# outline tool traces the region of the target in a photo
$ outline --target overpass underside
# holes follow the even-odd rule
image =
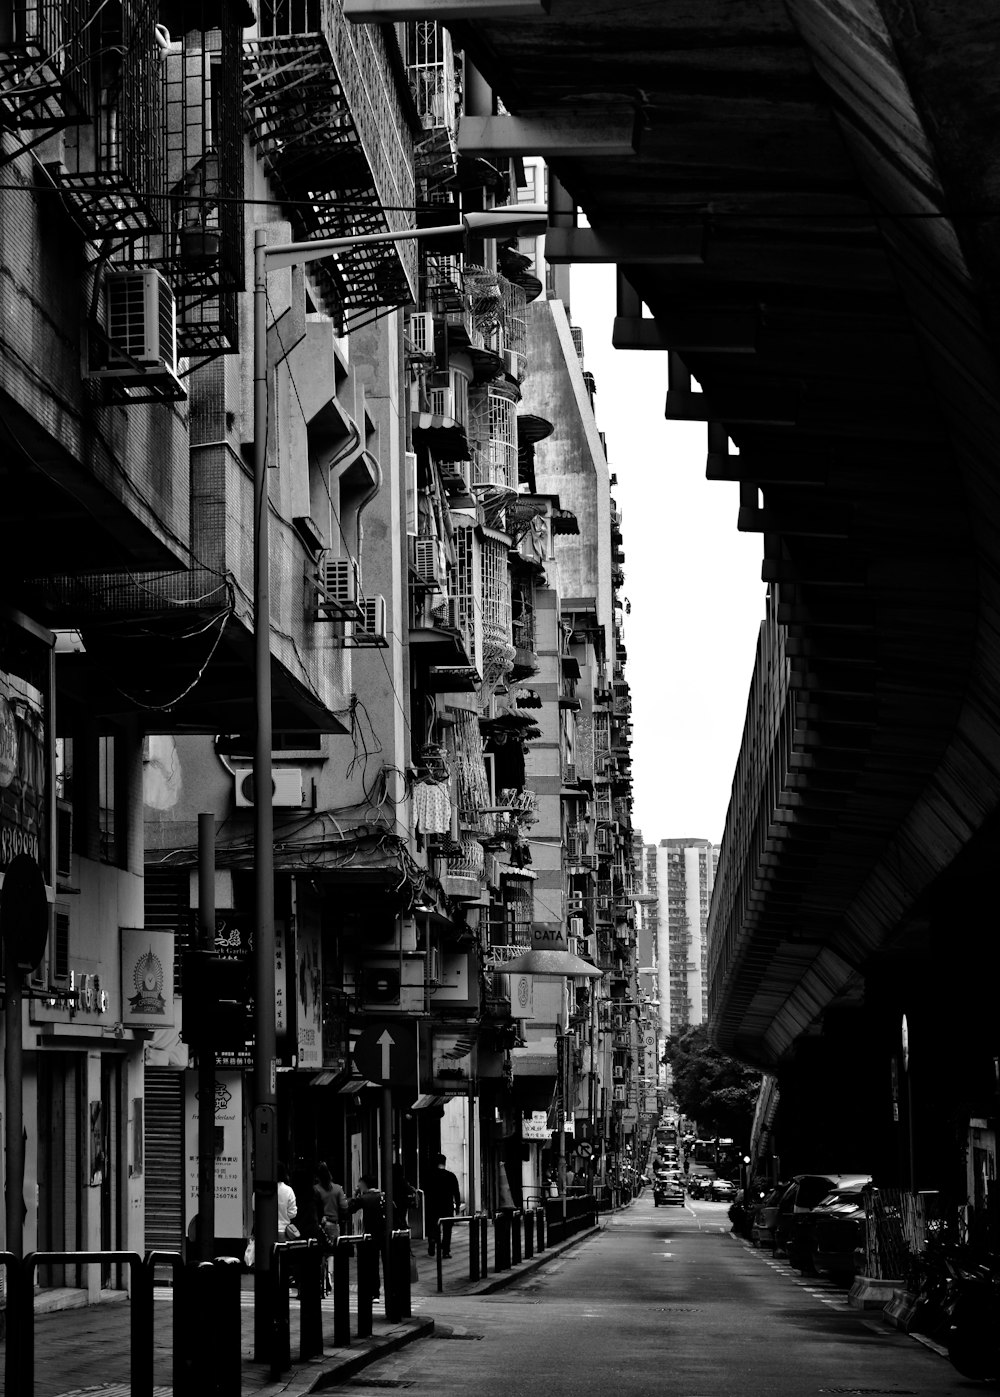
[[[620,268],[616,343],[664,351],[666,415],[707,421],[708,477],[739,483],[738,528],[762,532],[769,597],[710,921],[711,1026],[719,1047],[775,1072],[807,1120],[818,1083],[846,1120],[854,1093],[888,1163],[908,1111],[903,1073],[919,1071],[928,1104],[961,1116],[995,1113],[995,848],[1000,775],[1000,528],[1000,380],[996,366],[1000,281],[1000,11],[994,1],[675,0],[661,4],[574,0],[525,0],[451,26],[508,113],[464,122],[465,151],[491,158],[513,150],[546,155],[554,180],[548,253],[568,261],[611,261]],[[899,1031],[906,1012],[911,1045],[904,1065]]]

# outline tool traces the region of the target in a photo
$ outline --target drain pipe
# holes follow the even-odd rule
[[[358,504],[356,515],[357,543],[357,561],[363,590],[362,556],[363,550],[363,530],[362,515],[365,509],[380,491],[383,483],[383,473],[379,463],[369,450],[365,449],[362,454],[374,471],[376,479],[374,485]]]

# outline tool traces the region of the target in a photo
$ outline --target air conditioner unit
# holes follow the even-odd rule
[[[576,937],[580,937],[584,935],[584,921],[582,917],[576,916],[571,916],[568,921],[568,930],[570,934]]]
[[[354,640],[357,645],[384,647],[387,643],[387,611],[384,596],[378,595],[363,599],[361,606],[361,616],[354,629]]]
[[[434,316],[429,313],[417,313],[410,316],[407,331],[412,354],[419,356],[433,358],[435,352],[434,333]]]
[[[149,268],[107,271],[103,291],[103,339],[94,338],[90,345],[87,378],[115,379],[123,383],[141,384],[157,377],[177,378],[176,314],[173,290],[158,270]]]
[[[567,937],[567,948],[569,953],[573,955],[579,955],[578,937],[571,935]]]
[[[623,1030],[626,1026],[627,1020],[626,1016],[620,1013],[612,1015],[612,1025],[615,1030]]]
[[[441,555],[439,542],[436,538],[418,537],[412,540],[412,562],[414,569],[425,583],[432,584],[441,584]]]
[[[504,372],[513,379],[520,381],[524,375],[524,365],[523,358],[518,351],[511,349],[505,349],[502,356],[503,358]]]
[[[584,909],[584,899],[583,895],[575,894],[567,896],[566,905],[567,913],[582,913]]]
[[[319,612],[334,619],[360,618],[362,611],[359,565],[353,558],[327,558],[321,562],[318,578],[318,589],[317,604]]]
[[[304,799],[302,769],[283,767],[272,770],[272,806],[288,808],[301,807]],[[255,804],[252,768],[233,768],[235,804],[239,808],[248,808]]]
[[[614,1102],[620,1102],[624,1103],[626,1100],[626,1088],[623,1086],[614,1086],[612,1090],[612,1098]]]
[[[428,393],[430,410],[432,414],[452,419],[463,428],[468,425],[468,379],[462,372],[452,369],[447,372],[446,381],[436,386],[429,386]]]
[[[613,1078],[617,1081],[624,1081],[625,1077],[625,1068],[621,1066],[615,1066],[613,1069]]]

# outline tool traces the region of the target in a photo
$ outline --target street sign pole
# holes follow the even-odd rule
[[[385,1308],[386,1319],[393,1322],[399,1319],[396,1285],[397,1278],[394,1273],[394,1250],[391,1244],[393,1225],[393,1180],[392,1175],[393,1153],[392,1122],[392,1090],[388,1080],[384,1080],[381,1105],[382,1181],[385,1198],[384,1217],[383,1259]]]

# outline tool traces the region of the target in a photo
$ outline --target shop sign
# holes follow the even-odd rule
[[[522,1139],[526,1141],[541,1141],[548,1142],[552,1133],[548,1126],[546,1112],[532,1112],[530,1116],[523,1118],[521,1125]]]
[[[122,1015],[121,1020],[125,1027],[157,1029],[174,1025],[174,935],[170,932],[122,928],[120,954]]]
[[[300,1069],[317,1070],[323,1067],[322,967],[321,939],[319,925],[305,926],[300,918],[296,928],[297,970],[295,978],[296,1009],[297,1062]]]
[[[215,1168],[214,1172],[215,1234],[221,1237],[242,1237],[244,1233],[243,1075],[238,1071],[216,1071],[214,1086],[214,1122]],[[185,1075],[185,1234],[191,1239],[198,1212],[198,1073],[189,1070]]]
[[[51,737],[46,696],[49,660],[48,647],[13,622],[0,621],[0,873],[4,872],[18,855],[25,855],[45,872],[47,867],[48,845],[45,816],[49,793],[49,761]]]

